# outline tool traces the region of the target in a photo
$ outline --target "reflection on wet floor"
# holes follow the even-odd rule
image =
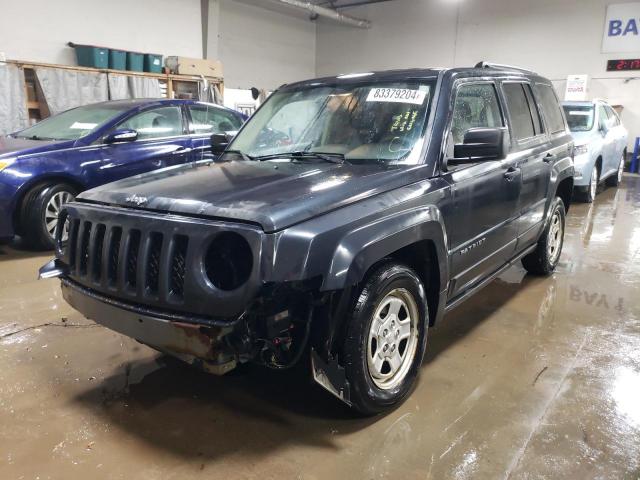
[[[551,278],[525,276],[523,268],[513,268],[430,330],[430,346],[417,389],[403,406],[381,418],[358,419],[311,382],[302,368],[285,374],[250,367],[221,378],[203,374],[82,318],[62,301],[57,281],[35,282],[36,270],[50,255],[0,246],[0,478],[206,478],[404,478],[408,479],[473,478],[638,478],[640,474],[640,305],[637,286],[640,281],[640,177],[626,176],[621,189],[605,189],[593,205],[575,204],[568,215],[566,239],[560,266]]]

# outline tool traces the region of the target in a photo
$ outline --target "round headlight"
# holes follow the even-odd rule
[[[211,283],[217,288],[221,290],[228,291],[238,288],[248,280],[252,270],[253,264],[253,256],[251,248],[243,236],[232,232],[224,232],[215,237],[211,243],[206,253],[204,262],[206,274]]]

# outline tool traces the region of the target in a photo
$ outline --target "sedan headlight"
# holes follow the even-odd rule
[[[574,147],[574,156],[577,156],[582,155],[588,153],[588,147],[585,143],[584,145],[578,145]]]
[[[4,160],[0,160],[0,172],[11,165],[15,162],[15,159],[2,159]]]

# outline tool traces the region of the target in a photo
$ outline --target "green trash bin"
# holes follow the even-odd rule
[[[109,64],[109,49],[101,47],[86,45],[71,44],[75,49],[78,65],[80,66],[104,69],[108,68]]]
[[[127,52],[122,50],[109,49],[109,68],[116,70],[127,70],[126,58],[127,60]]]
[[[152,54],[148,53],[144,55],[144,71],[152,73],[162,73],[162,55]]]
[[[144,64],[143,60],[144,58],[144,54],[136,52],[132,52],[128,51],[126,57],[127,55],[126,64],[126,69],[129,71],[136,71],[140,72],[144,71]]]

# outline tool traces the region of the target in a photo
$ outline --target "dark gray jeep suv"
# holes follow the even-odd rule
[[[415,383],[427,344],[427,330],[446,313],[495,278],[503,270],[520,259],[529,272],[548,275],[556,267],[562,247],[565,218],[573,188],[572,141],[551,83],[534,73],[512,67],[482,63],[473,68],[400,70],[316,79],[283,86],[273,93],[229,144],[225,135],[213,135],[212,149],[225,152],[216,161],[169,168],[126,179],[84,192],[61,212],[56,258],[40,270],[43,277],[60,277],[65,300],[90,319],[211,372],[224,373],[247,361],[284,370],[307,358],[315,381],[364,415],[378,413],[403,401]]]

